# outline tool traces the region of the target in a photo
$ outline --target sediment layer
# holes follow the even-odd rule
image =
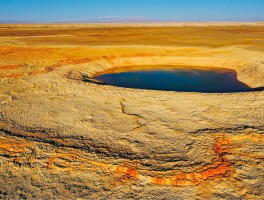
[[[241,93],[217,94],[183,93],[129,89],[91,83],[83,81],[84,76],[90,77],[111,69],[134,65],[176,65],[206,67],[222,67],[237,70],[238,79],[252,87],[264,87],[263,39],[263,25],[249,26],[202,26],[149,28],[122,26],[113,27],[63,26],[32,27],[14,26],[11,32],[7,25],[2,27],[0,44],[0,199],[27,199],[157,199],[263,199],[264,119],[264,91]],[[108,44],[109,40],[99,38],[107,35],[112,39],[112,43]],[[197,36],[192,40],[190,34],[197,31]],[[154,33],[154,38],[144,39]],[[170,39],[175,32],[179,36]],[[164,40],[156,41],[158,37]]]

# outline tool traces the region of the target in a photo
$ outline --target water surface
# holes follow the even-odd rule
[[[121,69],[121,68],[114,71],[110,71],[98,76],[94,77],[95,79],[107,84],[115,86],[130,88],[171,91],[188,92],[222,93],[227,92],[239,92],[250,91],[253,89],[241,82],[237,79],[237,75],[236,71],[228,69],[222,68],[200,68],[188,67],[166,66],[138,66],[134,67],[129,67]]]

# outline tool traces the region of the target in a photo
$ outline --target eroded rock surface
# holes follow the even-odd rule
[[[59,30],[54,26],[42,28],[41,34],[31,26],[31,34],[39,37],[28,37],[30,32],[18,26],[13,31],[16,37],[11,36],[7,26],[0,38],[0,155],[0,199],[224,199],[264,199],[264,175],[264,91],[218,94],[184,93],[128,89],[92,83],[84,80],[84,76],[91,77],[95,74],[116,67],[151,63],[220,67],[235,69],[238,73],[238,78],[252,87],[264,87],[263,43],[255,42],[264,40],[263,36],[264,30],[263,26],[184,27],[172,27],[164,29],[152,28],[128,27],[139,34],[130,40],[126,35],[118,39],[113,37],[113,44],[104,47],[106,41],[98,42],[97,38],[84,40],[83,35],[96,32],[101,33],[102,28],[86,27],[73,27],[66,26]],[[169,38],[175,31],[185,37],[188,32],[193,33],[192,29],[198,29],[204,32],[196,39],[185,43],[177,39],[161,43],[150,38],[147,42],[142,40],[143,35],[153,33],[162,38]],[[103,27],[108,34],[114,34],[120,27]],[[232,31],[241,33],[234,41],[230,41]],[[221,33],[221,40],[218,44],[213,36]],[[133,43],[143,45],[132,47]],[[123,31],[132,31],[125,28],[121,27]],[[52,37],[43,36],[51,33]],[[256,38],[250,40],[249,35]]]

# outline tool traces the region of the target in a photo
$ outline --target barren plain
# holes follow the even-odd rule
[[[0,199],[185,199],[264,199],[264,27],[264,23],[231,23],[177,24],[76,24],[0,25]],[[257,90],[253,92],[219,94],[174,92],[131,89],[97,84],[87,81],[96,74],[118,68],[138,65],[173,65],[203,67],[222,67],[236,70],[238,79]]]

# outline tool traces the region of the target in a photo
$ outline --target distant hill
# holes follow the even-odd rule
[[[0,24],[24,24],[37,23],[33,21],[24,21],[20,20],[22,21],[18,20],[0,20]]]

